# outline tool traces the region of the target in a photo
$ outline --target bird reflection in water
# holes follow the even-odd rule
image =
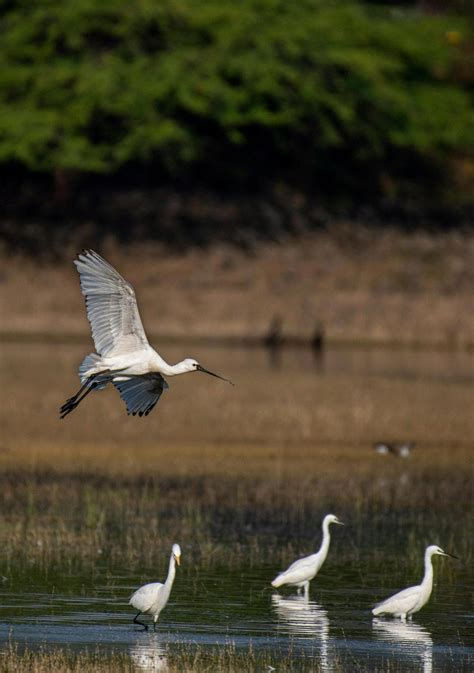
[[[404,653],[408,653],[413,656],[419,656],[423,667],[422,669],[423,673],[432,673],[433,667],[433,642],[429,631],[425,628],[413,622],[401,622],[397,620],[390,620],[375,618],[372,623],[373,631],[377,638],[386,641],[399,644]]]
[[[304,595],[284,597],[274,594],[272,598],[272,605],[278,617],[278,630],[305,640],[311,640],[313,645],[319,647],[320,659],[320,670],[325,673],[332,670],[329,652],[329,620],[325,609]]]
[[[146,634],[133,645],[130,650],[130,656],[134,664],[138,670],[153,673],[164,672],[168,671],[168,664],[166,650],[164,645],[158,634]]]

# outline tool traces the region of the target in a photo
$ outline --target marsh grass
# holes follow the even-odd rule
[[[80,673],[84,671],[96,673],[129,673],[141,671],[164,671],[171,673],[193,672],[198,673],[254,673],[262,671],[277,670],[281,673],[323,673],[327,668],[308,653],[300,652],[296,657],[291,646],[285,651],[255,650],[251,645],[246,649],[237,649],[232,641],[225,646],[209,648],[204,648],[198,645],[182,644],[164,650],[159,656],[144,653],[134,658],[128,653],[117,651],[110,651],[99,648],[78,651],[67,648],[41,648],[36,650],[26,649],[20,650],[10,642],[0,653],[0,670],[6,673]],[[368,670],[378,673],[407,673],[406,662],[390,658],[377,663],[352,660],[351,669],[354,673],[362,673]],[[347,672],[347,662],[335,655],[331,660],[331,670],[335,673]]]
[[[372,536],[381,535],[388,527],[395,535],[401,523],[428,532],[436,519],[436,538],[441,537],[468,561],[472,554],[472,546],[466,535],[459,535],[459,526],[467,524],[470,493],[472,489],[471,475],[461,467],[468,458],[464,449],[451,450],[448,467],[443,452],[430,452],[428,460],[414,459],[409,466],[400,462],[385,463],[370,454],[360,455],[352,468],[341,471],[345,454],[350,465],[353,447],[339,447],[332,459],[320,460],[320,453],[304,448],[280,449],[279,466],[269,466],[264,476],[250,461],[247,447],[234,447],[218,471],[208,475],[194,475],[192,469],[175,474],[168,468],[118,477],[116,461],[110,475],[105,469],[87,472],[59,466],[54,469],[7,470],[0,474],[0,505],[3,515],[0,524],[0,541],[3,551],[3,563],[34,563],[46,567],[53,563],[72,568],[77,564],[105,562],[112,567],[125,563],[130,568],[153,565],[157,547],[166,548],[175,540],[186,540],[187,553],[202,563],[217,563],[226,557],[230,545],[233,551],[230,563],[239,563],[244,552],[249,563],[256,562],[268,548],[282,562],[314,539],[322,512],[333,510],[348,522],[352,543],[356,548],[367,539],[366,521],[372,520]],[[257,467],[268,453],[268,447],[253,446],[252,455]],[[300,464],[298,475],[285,467],[287,462]],[[247,462],[245,477],[240,467]],[[450,511],[449,525],[444,513]],[[48,463],[47,448],[43,456]]]
[[[63,648],[49,648],[43,647],[33,650],[27,648],[21,650],[11,642],[0,652],[0,670],[5,673],[82,673],[82,671],[89,671],[95,673],[130,673],[139,669],[135,667],[128,654],[121,652],[106,652],[99,649],[76,652]]]

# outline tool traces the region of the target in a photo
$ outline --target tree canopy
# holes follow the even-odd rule
[[[100,0],[43,0],[39,2],[12,0],[5,2],[1,21],[0,60],[0,165],[15,164],[47,174],[59,169],[109,175],[128,166],[153,165],[169,177],[201,171],[235,180],[262,171],[296,180],[305,175],[319,175],[337,165],[337,171],[352,170],[356,165],[396,167],[400,154],[439,158],[450,152],[468,152],[474,149],[472,82],[456,75],[469,38],[469,27],[459,19],[423,15],[416,11],[367,6],[353,0],[159,0]]]

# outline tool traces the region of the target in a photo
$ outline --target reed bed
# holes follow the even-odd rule
[[[354,544],[361,543],[368,519],[372,522],[373,534],[389,528],[395,535],[400,521],[428,530],[436,519],[436,536],[453,541],[466,561],[473,555],[468,534],[460,535],[459,526],[469,529],[468,516],[472,492],[471,474],[462,467],[467,461],[466,449],[450,450],[448,467],[444,451],[430,452],[427,457],[388,462],[367,452],[358,451],[355,459],[353,447],[340,447],[328,458],[321,460],[323,453],[305,448],[275,448],[270,459],[268,447],[252,447],[253,467],[246,446],[233,448],[210,475],[194,474],[192,470],[176,472],[167,469],[117,476],[115,463],[111,473],[60,466],[56,469],[5,470],[0,475],[0,542],[4,564],[34,563],[46,567],[53,563],[73,567],[77,563],[94,563],[105,558],[110,566],[126,563],[128,567],[151,566],[158,548],[167,548],[175,539],[186,540],[189,554],[195,559],[217,562],[225,558],[227,547],[232,546],[234,563],[240,562],[239,549],[244,547],[251,560],[260,558],[263,548],[271,549],[282,561],[296,549],[288,548],[288,531],[303,546],[315,537],[322,513],[334,510],[349,523]],[[258,466],[265,458],[270,463],[263,475]],[[295,462],[300,466],[296,475],[287,464]],[[240,467],[246,460],[249,466],[244,477]],[[142,544],[144,539],[155,544]]]
[[[10,643],[0,654],[0,671],[7,673],[79,673],[86,671],[93,673],[134,673],[140,671],[165,671],[169,673],[193,672],[198,673],[256,673],[262,671],[277,670],[281,673],[323,673],[328,668],[317,661],[313,657],[304,653],[295,656],[291,647],[285,652],[256,650],[252,647],[238,650],[231,641],[227,646],[210,648],[184,644],[163,651],[159,656],[143,653],[135,657],[125,652],[116,651],[112,652],[98,648],[79,652],[68,648],[42,648],[38,650],[23,649],[22,651]],[[405,673],[417,670],[416,666],[407,668],[407,662],[387,658],[381,663],[352,660],[350,671],[358,673],[370,670],[374,673]],[[343,673],[348,670],[347,663],[336,656],[331,659],[331,670],[335,673]]]

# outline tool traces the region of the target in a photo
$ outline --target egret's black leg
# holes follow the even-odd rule
[[[86,382],[82,385],[78,392],[64,403],[60,409],[60,418],[62,419],[77,407],[80,403],[90,392],[96,388],[98,384],[94,382],[95,378],[100,374],[94,374],[88,378]]]
[[[156,626],[157,622],[158,621],[154,620],[153,625],[153,630],[156,631]]]
[[[143,622],[138,620],[139,615],[140,617],[141,612],[138,612],[136,616],[134,617],[133,622],[138,625],[140,625],[144,627],[144,630],[148,630],[148,626],[147,624]]]

